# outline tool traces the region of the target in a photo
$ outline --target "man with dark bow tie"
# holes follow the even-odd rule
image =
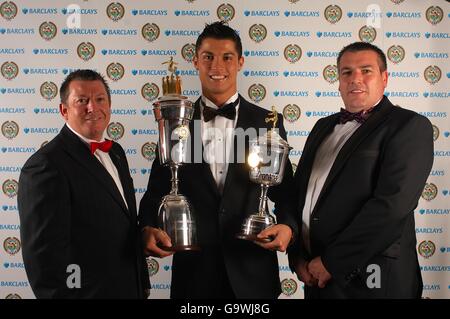
[[[267,110],[246,101],[237,91],[237,76],[244,63],[241,40],[235,31],[220,21],[206,26],[197,40],[194,65],[198,71],[202,88],[202,97],[197,100],[191,128],[193,150],[200,150],[203,155],[197,163],[195,153],[191,163],[182,166],[179,172],[180,192],[188,198],[195,210],[199,251],[176,252],[173,258],[171,298],[277,298],[281,292],[277,255],[276,251],[285,251],[297,229],[293,208],[288,199],[293,177],[291,163],[287,163],[283,184],[269,189],[269,198],[275,202],[275,212],[278,224],[259,233],[260,241],[253,242],[235,238],[247,216],[258,211],[260,186],[250,181],[249,166],[245,163],[248,153],[248,139],[235,133],[250,130],[267,129],[272,127],[264,121],[269,114]],[[158,229],[157,216],[160,199],[170,191],[170,170],[166,167],[161,167],[158,157],[153,164],[147,190],[141,201],[139,211],[140,223],[143,227],[144,248],[148,255],[164,257],[173,254],[159,247],[172,245],[166,233]],[[286,140],[286,133],[281,120],[278,124],[279,134]],[[268,238],[273,239],[267,243],[262,240]],[[239,152],[238,144],[244,146]]]
[[[433,129],[428,119],[412,111],[393,105],[384,94],[388,79],[385,54],[377,47],[369,43],[357,42],[344,47],[338,56],[339,90],[346,109],[318,121],[308,137],[295,176],[296,207],[298,211],[300,232],[299,240],[289,251],[290,265],[305,284],[305,298],[420,298],[422,291],[422,280],[417,257],[414,212],[433,163]]]
[[[149,287],[148,274],[137,224],[136,206],[133,183],[124,151],[118,143],[104,139],[103,134],[110,120],[111,110],[111,99],[109,87],[101,75],[91,70],[77,70],[67,76],[60,88],[60,112],[66,123],[57,136],[33,155],[23,166],[19,181],[18,203],[20,220],[23,257],[26,271],[32,289],[37,298],[144,298]]]

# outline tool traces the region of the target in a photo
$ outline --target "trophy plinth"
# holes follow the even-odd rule
[[[187,99],[187,97],[181,95],[181,81],[180,77],[175,75],[176,71],[175,63],[172,58],[168,61],[162,64],[168,63],[171,75],[163,78],[163,96],[158,99],[154,104],[154,112],[155,118],[158,123],[159,137],[159,156],[161,164],[170,167],[172,177],[171,180],[172,185],[170,194],[164,196],[159,207],[158,216],[159,227],[168,234],[171,240],[172,247],[160,247],[168,251],[179,251],[198,250],[195,217],[193,208],[186,197],[178,193],[178,168],[185,163],[189,162],[188,156],[189,152],[188,148],[190,135],[189,124],[193,117],[194,110],[193,103]]]
[[[249,146],[249,150],[248,163],[250,167],[250,180],[261,185],[261,193],[258,212],[247,217],[242,224],[240,232],[235,236],[241,239],[255,241],[270,242],[272,238],[267,238],[261,239],[256,236],[263,230],[276,224],[275,218],[268,213],[267,195],[268,187],[278,185],[282,182],[285,166],[289,152],[292,149],[286,141],[282,139],[274,129],[276,126],[278,114],[273,106],[270,118],[266,118],[266,122],[273,121],[273,128],[269,130],[266,134],[250,141]]]

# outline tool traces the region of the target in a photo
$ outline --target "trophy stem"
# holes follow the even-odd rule
[[[258,212],[258,216],[260,216],[262,217],[266,215],[267,207],[267,199],[268,185],[262,184],[261,185],[261,194],[260,199]]]
[[[176,164],[172,164],[170,165],[171,175],[171,189],[170,194],[173,195],[178,195],[178,165]]]

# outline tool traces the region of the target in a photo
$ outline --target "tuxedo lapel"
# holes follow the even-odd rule
[[[86,168],[87,171],[98,180],[112,197],[122,208],[125,214],[129,217],[129,214],[122,197],[114,181],[110,175],[100,162],[91,154],[88,148],[70,129],[64,126],[61,131],[61,137],[63,140],[63,147],[70,156],[81,165]]]

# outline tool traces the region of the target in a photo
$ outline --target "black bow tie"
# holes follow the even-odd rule
[[[236,107],[239,103],[240,98],[238,98],[233,102],[225,105],[217,109],[212,108],[205,105],[202,100],[203,112],[203,117],[205,122],[209,122],[217,116],[222,116],[232,120],[234,120],[236,116]]]
[[[374,108],[353,113],[341,108],[339,115],[339,122],[340,124],[344,124],[349,121],[353,121],[354,120],[361,124],[365,122]]]

